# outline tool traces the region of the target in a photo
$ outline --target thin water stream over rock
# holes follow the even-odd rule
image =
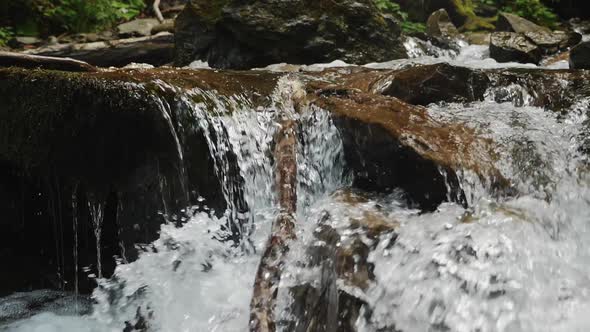
[[[0,298],[0,331],[235,331],[262,330],[252,317],[256,304],[271,305],[269,331],[579,331],[590,329],[590,320],[584,315],[590,308],[590,200],[587,153],[590,88],[587,72],[496,62],[479,46],[461,45],[459,50],[427,56],[410,41],[405,45],[416,58],[361,66],[308,66],[293,74],[281,71],[282,66],[242,72],[180,69],[132,69],[79,73],[0,69],[0,102],[7,106],[0,111],[0,127],[6,134],[0,138],[0,164],[15,191],[25,197],[5,206],[11,219],[32,220],[21,209],[34,209],[38,219],[54,229],[46,267],[61,291],[37,290],[50,287],[40,281],[25,283],[32,290]],[[267,250],[277,236],[273,223],[287,212],[294,227],[277,260],[269,260]],[[37,132],[33,125],[16,132],[9,129],[19,121],[46,122],[48,130]],[[264,261],[279,277],[267,278],[258,267]],[[253,292],[260,281],[272,281],[264,291]],[[44,278],[24,269],[17,272],[31,278]],[[108,130],[114,139],[102,139],[101,130]],[[26,102],[18,97],[34,88]],[[26,265],[35,263],[15,253]],[[0,189],[0,198],[9,197]]]

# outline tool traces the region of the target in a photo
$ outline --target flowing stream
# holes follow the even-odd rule
[[[407,206],[400,191],[388,195],[350,194],[351,178],[345,173],[343,142],[327,111],[309,106],[296,113],[290,97],[301,89],[296,78],[286,75],[280,80],[269,107],[252,111],[248,102],[238,99],[223,99],[210,92],[209,98],[216,101],[215,112],[210,112],[206,105],[193,102],[189,91],[181,103],[200,120],[193,129],[205,131],[217,175],[222,179],[223,193],[228,202],[235,202],[236,189],[228,170],[228,152],[235,153],[240,176],[244,178],[243,195],[249,209],[245,211],[231,204],[225,214],[217,216],[206,208],[207,203],[187,209],[187,221],[181,228],[172,223],[162,225],[160,238],[134,262],[118,265],[112,279],[101,279],[93,294],[93,313],[82,316],[49,308],[41,314],[1,327],[0,331],[77,331],[100,332],[138,329],[149,327],[150,331],[247,331],[254,278],[269,235],[271,224],[278,212],[274,184],[273,141],[281,114],[289,113],[297,120],[299,132],[297,158],[298,184],[297,243],[288,254],[286,271],[278,297],[279,316],[284,321],[293,320],[287,288],[307,282],[317,282],[322,274],[304,264],[311,259],[306,248],[318,241],[313,234],[322,222],[344,234],[342,242],[358,234],[348,231],[356,220],[376,215],[394,230],[373,239],[361,234],[361,240],[371,248],[366,260],[374,266],[374,279],[364,287],[342,284],[334,286],[363,300],[362,312],[353,323],[359,331],[586,331],[590,329],[590,318],[585,315],[590,309],[590,183],[586,157],[581,148],[587,137],[587,116],[590,100],[581,100],[566,112],[558,113],[528,105],[526,99],[520,103],[494,101],[494,91],[488,91],[488,100],[467,104],[433,104],[428,107],[429,115],[443,123],[462,123],[498,144],[498,159],[495,165],[506,179],[510,179],[518,195],[498,198],[480,179],[466,171],[459,175],[460,184],[467,197],[467,207],[445,202],[432,213],[424,213]],[[482,47],[463,45],[459,53],[428,56],[416,51],[417,58],[367,66],[375,68],[398,68],[414,63],[450,62],[457,65],[481,68],[490,68],[522,65],[497,63],[488,58]],[[244,242],[220,241],[230,236],[228,225],[238,223]],[[22,310],[17,299],[0,299],[0,311]],[[101,206],[90,206],[96,225],[101,225]],[[77,297],[66,306],[78,305]],[[21,296],[39,296],[33,292]]]

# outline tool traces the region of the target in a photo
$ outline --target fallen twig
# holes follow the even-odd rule
[[[153,9],[159,22],[162,23],[164,20],[164,18],[159,8],[160,0],[154,0],[153,7]]]
[[[0,67],[9,67],[36,68],[56,70],[82,72],[90,72],[97,71],[97,68],[85,62],[69,58],[65,58],[44,56],[31,55],[11,52],[0,52]]]

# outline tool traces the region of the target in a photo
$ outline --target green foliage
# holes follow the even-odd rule
[[[553,11],[538,0],[510,0],[500,9],[503,11],[513,13],[542,25],[553,27],[558,23],[558,16]]]
[[[40,35],[59,34],[65,32],[71,33],[90,32],[109,27],[119,22],[132,19],[140,13],[145,7],[144,0],[14,0],[0,0],[0,26],[12,27],[12,31],[18,35]]]
[[[394,16],[402,21],[401,27],[403,31],[408,33],[417,32],[423,32],[427,29],[424,23],[410,21],[406,12],[402,11],[400,5],[395,2],[388,0],[374,0],[375,5],[381,12],[393,15]]]
[[[407,16],[408,15],[401,11],[401,9],[400,5],[396,3],[389,0],[374,0],[374,2],[377,8],[383,12],[388,13],[393,13],[401,16],[404,15],[407,17]]]
[[[0,47],[2,46],[6,46],[7,42],[12,38],[14,34],[12,28],[10,27],[0,27]]]
[[[107,27],[121,21],[131,19],[139,14],[145,5],[143,0],[63,0],[59,1],[49,1],[43,6],[39,8],[43,17],[66,31],[75,32],[86,32],[95,31],[101,28]]]
[[[402,30],[407,33],[420,32],[425,32],[426,30],[426,25],[423,23],[418,22],[414,22],[407,20],[403,22],[402,23]]]

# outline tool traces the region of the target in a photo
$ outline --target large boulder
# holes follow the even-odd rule
[[[578,45],[571,50],[570,55],[570,67],[573,69],[590,69],[590,42],[583,42]]]
[[[582,40],[582,36],[578,33],[570,31],[554,31],[550,32],[542,31],[531,31],[523,33],[526,37],[540,48],[544,54],[554,54],[577,44]]]
[[[540,48],[530,40],[523,33],[507,32],[496,32],[491,35],[490,46],[490,57],[499,62],[514,62],[538,64],[541,60],[542,56],[542,52]]]
[[[430,16],[427,21],[427,31],[430,35],[438,37],[456,37],[459,33],[457,29],[450,19],[448,12],[444,9],[439,9]]]
[[[186,65],[197,59],[208,61],[212,67],[225,68],[242,68],[263,67],[270,64],[284,62],[302,64],[329,62],[338,59],[351,63],[361,63],[385,61],[405,57],[405,51],[399,37],[401,32],[400,25],[390,16],[382,14],[370,0],[355,1],[351,0],[338,1],[326,0],[311,1],[307,0],[283,1],[226,0],[222,1],[192,0],[178,17],[175,25],[176,53],[175,64]]]
[[[575,45],[581,41],[582,36],[576,32],[570,31],[552,31],[546,27],[540,26],[530,21],[516,15],[508,13],[501,13],[496,24],[496,31],[503,32],[512,32],[522,34],[532,43],[534,44],[542,50],[543,54],[554,54],[571,46]]]
[[[496,31],[511,32],[521,33],[542,31],[551,32],[548,28],[540,26],[517,15],[508,13],[502,13],[498,16],[498,20],[496,24]]]

